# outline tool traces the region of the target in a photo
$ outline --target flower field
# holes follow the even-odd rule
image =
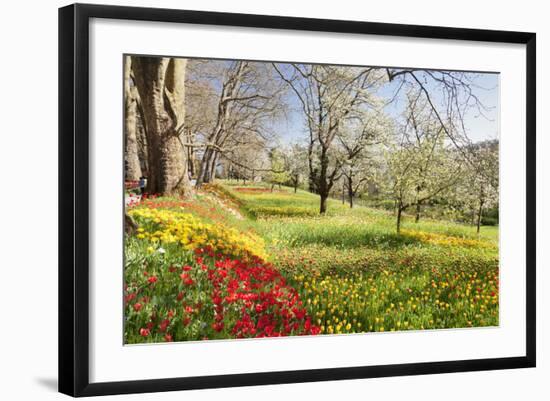
[[[395,234],[394,216],[388,212],[359,206],[352,208],[330,199],[327,216],[318,217],[318,197],[303,191],[296,193],[287,188],[271,191],[261,186],[207,185],[191,199],[147,198],[128,204],[127,211],[139,227],[136,232],[125,236],[125,343],[130,344],[152,342],[351,333],[491,326],[499,325],[498,227],[482,227],[479,237],[471,226],[427,219],[416,223],[406,217],[401,234]]]

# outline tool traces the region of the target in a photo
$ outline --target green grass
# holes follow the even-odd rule
[[[281,238],[290,241],[289,245],[295,245],[317,243],[329,246],[337,246],[352,247],[366,245],[370,246],[391,247],[406,245],[412,241],[396,233],[396,221],[392,212],[359,206],[352,208],[334,199],[328,199],[328,210],[325,216],[319,216],[319,196],[300,190],[295,194],[292,189],[284,187],[271,193],[268,187],[259,185],[242,187],[225,185],[224,190],[233,197],[247,214],[258,221],[258,229],[269,239]],[[453,237],[481,240],[496,246],[498,239],[498,227],[492,226],[483,227],[478,237],[475,227],[451,222],[425,219],[417,223],[406,215],[402,223],[402,229],[441,234]],[[258,189],[266,192],[254,193]]]

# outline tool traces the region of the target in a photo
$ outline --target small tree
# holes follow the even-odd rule
[[[374,151],[379,150],[380,145],[386,142],[392,125],[390,120],[379,110],[364,110],[345,123],[338,136],[341,164],[341,173],[343,178],[344,188],[347,192],[350,208],[353,208],[353,199],[369,180],[372,182],[377,174],[378,162]]]
[[[307,151],[305,147],[299,144],[293,144],[286,150],[283,153],[285,169],[288,173],[288,179],[291,185],[294,189],[295,194],[302,181],[307,175]]]
[[[390,180],[391,194],[395,202],[397,215],[396,230],[400,232],[403,211],[415,206],[419,214],[419,206],[432,199],[443,196],[459,183],[462,178],[463,165],[458,153],[449,149],[445,144],[443,129],[431,110],[418,103],[418,97],[409,96],[409,103],[407,109],[406,120],[396,143],[391,146],[387,161]]]
[[[367,188],[369,182],[372,183],[377,181],[378,174],[380,166],[379,166],[377,158],[372,154],[368,154],[365,152],[357,157],[344,162],[342,168],[342,178],[343,190],[348,199],[349,207],[353,209],[354,203],[354,199],[364,193]]]
[[[285,165],[285,159],[282,151],[275,148],[269,150],[268,155],[269,160],[270,164],[270,171],[268,171],[267,176],[268,181],[271,183],[271,191],[273,191],[275,185],[278,185],[280,190],[282,185],[289,181],[290,177]]]
[[[346,120],[352,119],[376,102],[373,92],[385,78],[381,70],[374,68],[344,67],[340,66],[297,64],[286,65],[272,64],[282,80],[286,83],[295,95],[302,109],[309,134],[309,138],[307,151],[308,157],[309,189],[320,195],[320,214],[326,213],[327,207],[327,200],[334,184],[340,177],[342,160],[338,158],[337,141],[336,139]]]
[[[472,215],[472,223],[476,225],[476,230],[479,235],[483,214],[485,211],[498,205],[498,201],[499,189],[498,184],[499,180],[498,175],[499,171],[498,160],[498,142],[494,141],[488,141],[474,144],[470,150],[472,163],[468,165],[465,174],[465,178],[455,193],[454,196],[466,211],[471,211]]]

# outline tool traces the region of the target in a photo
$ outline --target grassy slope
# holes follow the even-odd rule
[[[268,241],[274,255],[288,254],[307,256],[321,253],[326,256],[324,262],[329,262],[334,265],[341,264],[350,267],[346,260],[351,259],[354,268],[361,268],[357,264],[362,256],[370,256],[401,253],[422,255],[427,254],[445,254],[448,260],[456,256],[472,259],[493,260],[498,259],[498,227],[482,227],[481,235],[477,235],[474,227],[455,223],[425,219],[416,224],[411,218],[405,218],[403,224],[403,235],[397,235],[395,228],[395,217],[389,212],[358,206],[351,209],[337,200],[329,200],[327,216],[318,216],[318,197],[305,191],[294,194],[292,190],[284,187],[280,191],[268,192],[257,192],[263,187],[233,187],[225,185],[225,190],[236,199],[248,216],[255,220],[251,225]],[[337,257],[330,261],[325,260],[332,254]],[[423,233],[429,233],[427,239]]]

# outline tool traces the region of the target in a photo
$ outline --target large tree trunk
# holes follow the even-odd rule
[[[185,76],[186,60],[174,58],[142,57],[133,57],[132,61],[138,90],[141,101],[147,138],[148,154],[148,192],[154,193],[169,194],[175,193],[182,194],[190,191],[187,169],[186,153],[179,135],[181,134],[185,116]]]
[[[126,55],[124,66],[124,80],[125,102],[125,179],[131,181],[138,181],[142,174],[138,152],[137,131],[137,90],[131,81],[131,57]]]
[[[137,121],[136,134],[138,150],[138,156],[142,175],[147,175],[148,167],[148,154],[146,133],[142,107],[138,97],[137,108]],[[137,87],[136,92],[137,94]]]

